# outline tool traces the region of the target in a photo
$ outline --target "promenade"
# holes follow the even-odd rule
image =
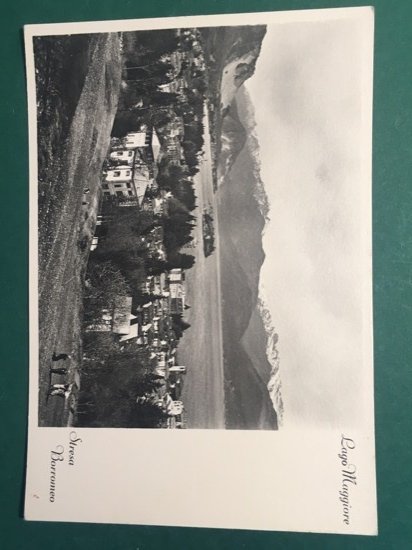
[[[194,177],[194,183],[198,206],[195,212],[197,219],[197,225],[193,236],[197,246],[189,252],[195,255],[195,265],[186,272],[186,303],[191,307],[185,313],[185,319],[191,326],[183,335],[178,347],[179,362],[188,366],[183,389],[182,399],[185,405],[188,428],[225,428],[224,383],[222,333],[219,245],[217,199],[213,192],[212,165],[208,114],[205,108],[204,128],[204,155],[199,167],[201,171]],[[203,209],[212,206],[213,210],[215,233],[215,252],[206,258],[203,252],[202,227],[202,217]]]

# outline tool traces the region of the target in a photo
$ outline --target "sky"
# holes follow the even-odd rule
[[[361,303],[363,295],[361,282],[365,275],[365,224],[368,218],[364,210],[365,186],[369,185],[365,174],[364,120],[362,51],[365,43],[361,24],[346,20],[276,24],[268,27],[254,76],[245,83],[255,107],[257,137],[260,145],[261,173],[270,204],[270,220],[265,229],[263,242],[266,258],[261,271],[261,285],[279,338],[280,370],[284,408],[284,426],[312,424],[335,427],[356,423],[362,412],[362,388],[365,380],[362,363],[363,321]]]

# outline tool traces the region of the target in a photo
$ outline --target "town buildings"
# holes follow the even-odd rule
[[[126,165],[133,166],[134,162],[135,155],[135,151],[128,149],[119,149],[111,152],[110,157],[112,164]]]
[[[168,277],[169,279],[169,298],[170,310],[171,314],[176,315],[182,315],[185,307],[185,294],[184,277],[184,273],[182,269],[178,268],[170,270]]]
[[[109,155],[107,168],[103,178],[102,187],[104,197],[114,196],[118,198],[121,205],[128,206],[142,205],[147,190],[158,187],[155,181],[157,170],[157,162],[160,152],[160,142],[154,129],[144,126],[138,131],[127,134],[123,140],[117,140]]]
[[[110,332],[120,351],[134,349],[148,351],[155,376],[161,381],[158,389],[139,399],[154,403],[162,409],[167,418],[164,427],[173,428],[185,428],[184,405],[180,398],[187,367],[179,364],[177,350],[178,343],[176,318],[181,317],[185,309],[185,279],[183,270],[177,267],[155,275],[147,274],[143,269],[142,279],[134,296],[118,297],[111,310],[106,309],[99,314],[97,319],[86,327],[87,332]],[[171,165],[184,165],[184,156],[181,142],[184,132],[182,120],[177,116],[166,128],[162,148],[155,129],[143,124],[136,131],[128,133],[124,138],[113,138],[103,174],[102,184],[103,200],[97,223],[103,241],[112,215],[112,205],[139,207],[137,212],[152,212],[155,223],[138,236],[144,258],[167,263],[164,228],[161,219],[167,216],[173,196],[170,190],[160,189],[156,180],[159,162],[165,161]],[[173,77],[179,81],[180,68]],[[96,241],[93,250],[100,244]]]

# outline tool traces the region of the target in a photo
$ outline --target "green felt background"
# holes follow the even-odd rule
[[[411,231],[412,205],[411,201],[412,147],[412,2],[408,0],[376,0],[376,20],[374,104],[374,261],[375,373],[379,518],[379,538],[333,536],[329,535],[165,528],[134,526],[28,523],[21,519],[25,459],[28,370],[27,269],[28,198],[27,123],[22,27],[27,23],[34,23],[274,10],[362,5],[367,2],[307,0],[168,0],[14,0],[1,3],[0,100],[2,143],[0,148],[2,249],[1,276],[1,347],[0,410],[1,416],[0,547],[6,550],[25,549],[104,549],[145,550],[162,548],[183,549],[337,549],[412,549],[412,426],[411,402],[412,398],[411,298],[412,276]]]

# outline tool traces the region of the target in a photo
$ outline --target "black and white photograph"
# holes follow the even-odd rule
[[[247,82],[272,76],[264,64],[255,75],[264,42],[272,40],[265,25],[210,28],[193,28],[116,33],[41,37],[34,39],[38,131],[39,283],[39,424],[43,426],[278,429],[283,413],[276,330],[260,284],[264,259],[263,232],[271,217],[269,192],[262,181],[254,103],[260,101],[259,92],[249,92]]]
[[[218,480],[217,466],[237,462],[224,495],[236,495],[235,473],[251,463],[250,452],[277,459],[260,467],[269,487],[282,487],[278,498],[283,499],[288,479],[290,511],[300,484],[308,475],[297,451],[301,434],[316,464],[325,460],[325,475],[337,477],[330,514],[345,528],[353,520],[362,531],[362,513],[354,520],[343,464],[352,452],[353,461],[372,466],[363,486],[374,487],[371,240],[371,151],[373,12],[368,8],[315,11],[34,26],[26,28],[30,135],[31,199],[31,417],[39,436],[61,438],[69,434],[69,466],[85,435],[89,440],[87,453],[95,452],[106,434],[115,452],[127,453],[119,438],[138,449],[139,458],[175,454],[175,477],[188,459],[184,447],[198,454],[206,444],[214,448],[205,479]],[[57,442],[51,460],[50,502],[57,500],[57,467],[66,446]],[[315,518],[293,524],[299,529],[324,524]],[[251,502],[266,483],[256,483],[251,491]],[[279,528],[289,525],[286,503]],[[272,523],[264,518],[253,525],[259,529]],[[193,499],[190,492],[181,499],[190,508]],[[204,520],[209,526],[220,526],[220,519]]]
[[[281,29],[267,24],[36,37],[33,42],[36,79],[38,153],[39,375],[39,425],[46,426],[177,428],[280,429],[284,413],[293,423],[299,416],[332,423],[336,414],[334,378],[345,367],[350,384],[351,368],[361,354],[356,255],[362,235],[354,234],[362,212],[357,204],[344,204],[346,188],[355,185],[361,165],[355,161],[359,143],[350,131],[360,112],[362,97],[350,88],[356,71],[357,28],[332,22],[319,28]],[[287,389],[293,384],[291,401],[283,395],[282,378]],[[327,109],[341,106],[331,123]],[[337,63],[344,47],[349,63]],[[330,43],[330,49],[315,57],[324,43]],[[328,85],[316,90],[320,78]]]

